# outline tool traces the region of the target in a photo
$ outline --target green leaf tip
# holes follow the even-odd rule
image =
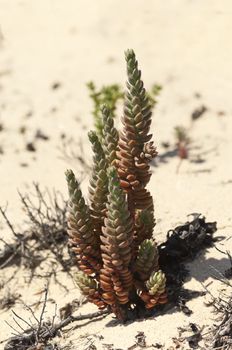
[[[141,210],[138,214],[138,222],[139,220],[142,224],[146,225],[150,225],[151,227],[154,226],[154,221],[153,212],[150,210]]]
[[[99,139],[96,132],[91,130],[91,131],[88,132],[88,137],[89,139],[92,144],[96,142],[97,141],[99,141]]]
[[[151,249],[152,251],[155,246],[156,248],[156,246],[155,242],[151,239],[145,239],[141,244],[140,249],[142,250],[146,250],[147,253],[151,251]]]
[[[98,132],[92,131],[91,130],[88,134],[89,141],[90,141],[92,145],[93,155],[93,161],[95,170],[94,170],[95,172],[99,170],[99,166],[101,168],[105,168],[105,164],[100,164],[101,160],[102,161],[105,163],[105,156],[104,151],[102,147],[101,142],[97,133]]]
[[[102,110],[103,132],[102,144],[106,159],[109,165],[114,165],[116,161],[116,153],[118,145],[119,135],[117,130],[114,126],[114,121],[112,111],[107,105],[103,105]]]
[[[72,176],[74,176],[74,174],[72,170],[71,169],[67,169],[65,172],[66,179],[67,178],[68,178]]]
[[[129,61],[131,59],[135,59],[135,53],[133,49],[128,49],[125,51],[125,55],[126,61]]]
[[[103,126],[103,133],[104,135],[104,130],[106,126],[106,124],[109,118],[113,120],[112,112],[110,108],[105,104],[104,104],[101,109],[102,114]]]
[[[125,199],[125,195],[124,197],[123,191],[120,186],[120,181],[118,176],[117,169],[116,170],[115,166],[110,166],[108,169],[107,173],[108,179],[108,189],[109,193],[108,198],[109,203],[111,200],[114,201],[113,198],[114,196],[115,198],[115,200],[120,200],[120,197],[123,203],[124,201],[126,205]],[[111,197],[112,195],[113,197]]]
[[[160,270],[156,272],[154,272],[152,273],[149,279],[146,283],[146,285],[148,289],[150,294],[153,295],[158,294],[156,293],[161,294],[165,292],[166,280],[165,274]]]
[[[101,110],[102,114],[109,114],[110,112],[110,108],[105,104],[104,103],[101,107]]]
[[[110,166],[112,167],[109,167],[107,172],[108,174],[109,179],[115,180],[113,179],[118,179],[117,171],[115,167],[114,166]]]
[[[75,189],[77,182],[77,181],[73,172],[71,169],[67,169],[65,172],[66,180],[68,185],[69,195],[71,196],[73,193]]]
[[[88,291],[89,288],[96,289],[96,284],[95,280],[91,278],[87,275],[81,271],[80,271],[75,274],[74,275],[74,280],[78,287],[83,291],[87,292],[86,294],[88,294]]]

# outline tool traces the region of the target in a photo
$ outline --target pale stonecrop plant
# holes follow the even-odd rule
[[[89,137],[93,151],[93,165],[89,190],[89,206],[83,196],[79,184],[71,170],[67,170],[66,175],[70,198],[68,224],[69,241],[76,256],[79,270],[75,277],[77,284],[88,300],[94,303],[101,309],[108,307],[121,320],[127,319],[129,314],[132,310],[151,309],[157,305],[167,303],[166,280],[164,273],[159,269],[159,257],[156,243],[153,237],[153,229],[155,225],[153,199],[146,187],[151,177],[150,162],[157,154],[156,150],[151,139],[150,129],[152,112],[148,97],[141,78],[141,73],[133,50],[127,50],[125,54],[127,66],[127,73],[128,79],[124,102],[124,111],[122,119],[123,128],[119,134],[115,128],[112,114],[106,105],[102,107],[102,116],[103,124],[102,136],[100,140],[96,132],[90,132]]]

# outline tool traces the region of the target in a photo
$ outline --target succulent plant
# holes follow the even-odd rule
[[[114,123],[113,116],[110,110],[104,104],[102,110],[103,130],[103,147],[108,164],[111,165],[115,164],[116,160],[116,151],[117,151],[119,135],[117,130],[114,126]]]
[[[145,239],[141,244],[139,247],[139,249],[135,263],[137,273],[139,274],[139,278],[143,281],[147,281],[150,277],[151,273],[158,270],[159,265],[158,264],[158,251],[156,245],[156,243],[152,240]]]
[[[151,139],[150,129],[152,112],[148,96],[141,79],[141,72],[133,50],[127,50],[125,54],[127,66],[127,89],[125,93],[124,111],[122,119],[123,129],[119,134],[114,125],[114,120],[111,109],[104,105],[101,109],[103,123],[101,137],[95,132],[89,132],[89,139],[92,144],[93,154],[93,165],[89,190],[89,205],[85,202],[79,184],[71,170],[66,171],[70,200],[68,223],[69,242],[77,258],[77,265],[80,271],[75,278],[78,286],[89,301],[94,303],[100,308],[108,307],[118,318],[123,320],[127,318],[132,309],[141,308],[148,309],[167,302],[167,295],[165,290],[166,280],[164,273],[160,270],[158,252],[156,244],[152,237],[155,224],[153,199],[146,187],[151,177],[150,162],[157,154],[156,150]]]
[[[104,309],[105,308],[105,304],[102,300],[101,296],[99,292],[97,283],[95,280],[84,273],[82,272],[78,272],[74,277],[76,283],[83,294],[83,295],[87,296],[88,300],[92,302],[97,305],[100,309]]]
[[[149,279],[146,283],[146,288],[147,286],[148,291],[143,291],[140,296],[144,301],[146,305],[146,308],[153,308],[155,305],[160,304],[165,304],[167,301],[167,295],[165,291],[166,279],[164,273],[160,270],[156,272],[152,272],[152,273]]]

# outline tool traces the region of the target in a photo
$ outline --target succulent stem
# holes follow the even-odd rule
[[[125,195],[120,187],[120,184],[115,167],[111,167],[108,172],[109,184],[109,189],[107,208],[107,213],[105,221],[105,227],[102,228],[103,235],[101,237],[102,245],[101,245],[103,265],[103,269],[101,271],[100,282],[102,289],[106,292],[104,294],[106,302],[114,304],[117,299],[119,304],[124,304],[128,302],[129,292],[132,286],[132,275],[129,268],[129,265],[131,261],[132,254],[133,232],[133,224],[127,205]]]
[[[102,225],[103,227],[106,210],[106,206],[108,189],[107,165],[104,152],[98,137],[95,132],[92,131],[88,133],[89,139],[92,144],[93,154],[94,152],[93,161],[93,168],[91,178],[90,180],[89,193],[91,212],[92,217],[94,222],[94,229],[99,236],[101,229]]]
[[[70,237],[69,242],[71,243],[73,251],[75,252],[77,259],[79,268],[87,274],[90,275],[97,272],[101,267],[101,262],[99,242],[99,237],[95,233],[93,229],[93,221],[91,217],[89,208],[86,204],[79,186],[74,174],[71,170],[66,170],[66,177],[68,185],[70,199],[69,206],[68,229],[68,233]]]
[[[127,50],[125,54],[127,65],[127,74],[128,78],[126,96],[125,94],[124,113],[122,120],[123,124],[123,129],[119,139],[119,150],[117,153],[118,160],[117,162],[118,172],[122,186],[129,196],[129,201],[134,203],[134,209],[131,205],[133,217],[135,209],[149,209],[153,210],[153,203],[151,195],[145,188],[150,179],[151,174],[150,170],[149,163],[156,155],[156,150],[150,140],[152,136],[149,132],[151,123],[151,108],[148,97],[141,78],[141,72],[138,68],[138,64],[133,50]]]
[[[111,113],[110,109],[109,109],[105,106],[104,105],[102,109],[103,125],[103,150],[104,148],[106,158],[109,165],[113,165],[115,164],[116,156],[116,152],[118,145],[118,141],[119,137],[118,132],[114,126],[114,120]]]

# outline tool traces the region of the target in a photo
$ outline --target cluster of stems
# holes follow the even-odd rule
[[[68,224],[69,241],[76,256],[79,271],[76,275],[76,281],[83,294],[100,308],[108,307],[119,319],[124,320],[132,309],[138,308],[150,309],[167,302],[166,286],[166,277],[159,267],[159,258],[156,243],[153,237],[153,229],[155,225],[153,200],[150,193],[146,187],[151,177],[150,161],[157,155],[150,132],[152,110],[141,77],[141,72],[133,50],[127,50],[125,54],[127,66],[127,88],[125,93],[124,110],[122,120],[123,128],[119,133],[114,126],[114,119],[110,110],[107,106],[102,106],[102,117],[103,123],[102,138],[99,138],[96,132],[90,132],[89,137],[93,151],[93,164],[89,190],[89,206],[86,202],[73,172],[69,169],[66,174],[70,198]]]

